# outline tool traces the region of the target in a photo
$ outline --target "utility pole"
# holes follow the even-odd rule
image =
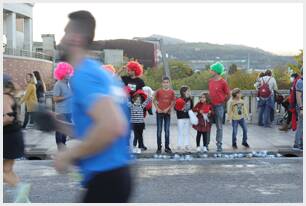
[[[171,81],[170,71],[167,58],[168,58],[166,53],[165,52],[163,43],[163,39],[161,39],[163,38],[159,39],[159,43],[162,56],[163,62],[163,69],[164,67],[163,75],[169,77],[170,81]]]
[[[250,56],[248,52],[248,63],[247,68],[249,71],[250,67]]]

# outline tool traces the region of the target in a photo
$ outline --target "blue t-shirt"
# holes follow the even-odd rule
[[[122,114],[130,121],[129,109],[127,103],[127,97],[123,89],[123,83],[118,80],[101,68],[99,63],[93,60],[86,58],[75,68],[75,72],[73,76],[70,80],[72,92],[73,92],[72,103],[72,115],[75,125],[75,137],[81,140],[87,136],[89,130],[92,126],[93,122],[91,118],[87,113],[97,101],[106,96],[112,97],[115,103],[119,105],[123,112]],[[130,127],[126,133],[117,139],[106,149],[94,155],[85,158],[79,161],[80,170],[84,177],[83,184],[84,186],[94,173],[108,171],[128,165],[131,159],[128,149],[129,141]]]
[[[53,91],[53,96],[57,96],[64,97],[65,99],[59,102],[56,102],[55,107],[55,112],[57,113],[64,114],[71,113],[71,97],[72,95],[71,90],[69,85],[68,80],[60,80],[55,83]]]
[[[302,93],[302,95],[301,97],[302,99],[301,98],[302,102],[303,103],[303,78],[302,78],[298,80],[296,84],[296,91],[298,91]]]

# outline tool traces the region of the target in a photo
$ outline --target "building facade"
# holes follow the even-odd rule
[[[24,50],[32,52],[33,36],[33,29],[32,12],[34,4],[28,3],[3,3],[3,34],[6,40],[6,47],[10,49]]]

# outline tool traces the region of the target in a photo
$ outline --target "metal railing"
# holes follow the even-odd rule
[[[41,59],[52,61],[53,61],[53,57],[40,52],[33,52],[25,50],[19,49],[8,48],[4,48],[4,54],[7,55],[18,56],[23,57],[27,57]]]

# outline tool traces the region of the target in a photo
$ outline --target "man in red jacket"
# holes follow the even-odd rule
[[[213,109],[215,116],[215,121],[217,130],[216,135],[217,152],[222,152],[222,145],[223,131],[222,127],[224,112],[225,103],[227,102],[230,97],[230,90],[226,80],[223,79],[221,75],[225,74],[224,73],[224,65],[219,62],[216,62],[216,63],[210,66],[210,72],[213,76],[209,81],[209,93],[213,107]]]

